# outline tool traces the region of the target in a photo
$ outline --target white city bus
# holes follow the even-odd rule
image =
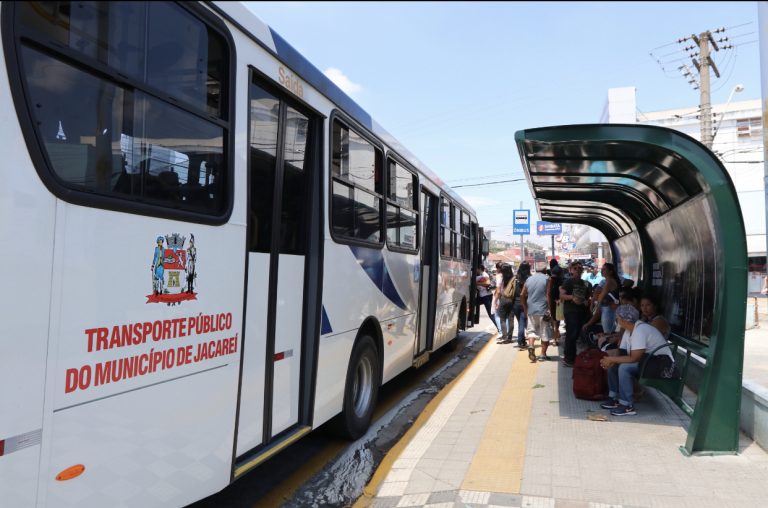
[[[106,2],[20,2],[1,5],[0,132],[3,183],[0,187],[0,279],[4,286],[0,298],[0,506],[182,506],[215,492],[317,426],[336,417],[338,428],[354,439],[368,428],[379,385],[426,358],[473,322],[472,267],[480,260],[480,232],[473,210],[280,37],[238,3]]]

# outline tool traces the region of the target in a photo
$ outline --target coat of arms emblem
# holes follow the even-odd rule
[[[177,233],[157,237],[151,265],[152,294],[147,295],[147,303],[165,303],[169,305],[174,305],[186,300],[196,299],[195,285],[197,276],[196,267],[196,259],[197,253],[194,235],[190,234],[189,243],[186,249],[184,248],[187,238]]]

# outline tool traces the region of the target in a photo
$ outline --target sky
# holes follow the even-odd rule
[[[475,208],[481,226],[493,231],[493,238],[519,242],[519,235],[511,237],[513,209],[531,209],[532,232],[538,217],[514,141],[516,130],[556,125],[599,122],[610,87],[636,87],[638,113],[699,105],[699,95],[676,68],[684,63],[693,67],[683,48],[693,42],[676,43],[681,38],[722,27],[727,30],[717,35],[736,47],[713,53],[722,78],[712,77],[712,104],[725,103],[736,84],[745,86],[732,100],[761,99],[757,13],[757,2],[245,2],[246,6],[348,94],[382,126]],[[525,237],[548,246],[549,237]]]

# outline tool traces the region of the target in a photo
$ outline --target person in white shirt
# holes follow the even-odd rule
[[[633,404],[633,396],[634,382],[638,374],[640,362],[644,360],[646,355],[653,355],[648,361],[645,374],[649,377],[671,377],[674,370],[674,360],[669,347],[658,347],[668,343],[661,332],[652,325],[639,320],[640,313],[633,305],[621,305],[616,310],[617,325],[624,330],[624,344],[627,350],[627,356],[607,356],[601,359],[601,366],[608,371],[609,398],[601,404],[602,408],[611,410],[611,414],[615,416],[635,415],[636,411]]]
[[[498,326],[492,308],[493,293],[488,289],[491,285],[491,281],[490,277],[486,271],[484,265],[480,265],[477,269],[476,276],[476,284],[478,291],[478,301],[485,306],[488,315],[491,320],[498,329]]]

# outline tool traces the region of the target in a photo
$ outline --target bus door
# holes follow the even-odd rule
[[[313,182],[317,174],[313,169],[316,162],[315,137],[319,132],[317,120],[286,101],[281,95],[261,86],[254,74],[249,91],[249,133],[248,174],[249,188],[247,230],[248,259],[243,354],[236,452],[237,457],[256,447],[269,444],[275,436],[308,419],[306,400],[300,400],[311,395],[311,391],[301,387],[307,380],[306,365],[309,360],[305,350],[308,346],[307,329],[309,303],[314,300],[306,295],[318,284],[317,277],[308,276],[307,264],[310,232],[318,219],[310,217]]]
[[[469,304],[469,311],[466,324],[467,328],[473,327],[479,320],[479,301],[477,295],[477,289],[475,284],[476,276],[476,270],[481,264],[480,256],[478,224],[471,221],[470,247],[471,257],[471,272],[469,293],[470,297]]]
[[[438,208],[439,202],[437,196],[422,190],[421,202],[422,232],[420,295],[419,308],[419,323],[417,347],[415,353],[416,357],[432,349],[435,323],[438,264]]]

